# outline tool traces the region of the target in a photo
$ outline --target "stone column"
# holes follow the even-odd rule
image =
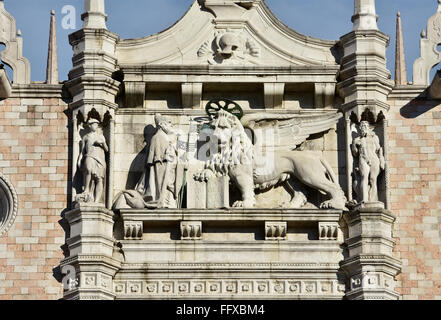
[[[74,278],[75,284],[64,292],[64,299],[84,299],[91,300],[114,299],[113,288],[113,278],[120,266],[121,262],[117,259],[113,258],[114,244],[113,232],[114,218],[115,216],[113,212],[101,207],[85,207],[79,206],[79,207],[66,213],[65,217],[69,223],[70,229],[70,236],[67,240],[67,244],[69,248],[70,256],[61,262],[61,270],[71,268],[69,277]]]
[[[103,127],[103,131],[108,147],[106,154],[106,170],[104,198],[86,203],[73,203],[74,209],[65,214],[70,226],[70,233],[68,241],[70,256],[62,261],[61,268],[74,268],[74,273],[77,280],[70,290],[65,291],[64,299],[113,299],[113,277],[118,270],[121,262],[118,258],[113,258],[115,241],[113,236],[114,214],[110,209],[113,201],[113,191],[114,125],[115,113],[118,107],[115,101],[121,83],[113,78],[117,64],[115,53],[118,36],[107,30],[105,25],[106,15],[104,11],[104,0],[85,0],[85,12],[82,16],[84,23],[83,28],[70,35],[69,39],[73,49],[73,67],[69,74],[69,79],[66,85],[73,98],[68,107],[72,113],[73,131],[72,135],[74,152],[72,162],[72,168],[77,168],[79,150],[80,132],[81,126],[91,118],[99,120]]]
[[[115,112],[118,107],[114,100],[119,90],[120,82],[112,78],[117,64],[115,53],[116,44],[120,37],[105,28],[104,0],[85,0],[85,7],[86,11],[82,16],[85,27],[70,35],[69,40],[74,50],[73,61],[73,68],[69,74],[69,80],[66,85],[72,95],[73,100],[69,107],[73,114],[72,118],[86,122],[92,117],[97,118],[102,124],[105,137],[110,148],[107,160],[107,167],[111,166],[113,162],[114,151],[112,138],[114,134],[114,126]],[[104,192],[106,196],[103,202],[109,209],[113,200],[109,198],[113,193],[108,189],[112,187],[111,168],[107,171],[106,184]],[[74,127],[75,144],[79,144],[78,133],[82,123],[78,122]],[[77,152],[73,156],[72,168],[77,168],[78,153],[77,146],[73,147]]]
[[[82,18],[84,22],[83,24],[83,28],[103,29],[107,29],[106,24],[107,16],[105,13],[105,0],[85,0],[85,13],[83,13]]]
[[[377,18],[375,5],[375,0],[355,0],[354,5],[354,14],[352,18],[352,22],[354,23],[354,30],[378,30],[377,22]]]
[[[386,171],[383,176],[384,181],[378,181],[378,186],[386,185],[385,195],[380,196],[380,202],[371,203],[365,202],[357,203],[357,199],[352,195],[353,182],[352,175],[355,170],[351,146],[354,140],[352,127],[354,123],[359,127],[361,121],[367,121],[375,130],[387,160],[387,116],[390,107],[387,103],[387,98],[394,85],[386,65],[386,49],[389,43],[389,37],[379,31],[377,25],[377,18],[374,0],[355,0],[354,15],[352,19],[354,25],[353,31],[343,36],[341,40],[344,52],[338,86],[338,90],[344,101],[342,108],[345,114],[346,126],[347,169],[348,179],[348,199],[354,202],[351,211],[345,215],[342,223],[346,225],[345,240],[348,247],[348,258],[343,261],[341,265],[347,276],[348,286],[346,297],[350,299],[397,299],[398,295],[394,291],[394,278],[400,270],[400,262],[392,258],[394,243],[392,236],[392,231],[395,215],[384,208],[388,205],[388,164],[385,165]]]

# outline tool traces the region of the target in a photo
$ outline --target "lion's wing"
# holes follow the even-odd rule
[[[321,133],[327,131],[336,125],[343,115],[335,111],[322,114],[306,115],[302,114],[290,115],[270,114],[262,113],[245,115],[241,120],[244,127],[252,130],[254,139],[254,144],[262,148],[278,150],[293,150],[307,140],[311,135]]]

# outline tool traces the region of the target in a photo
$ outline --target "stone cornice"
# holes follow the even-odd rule
[[[106,29],[95,29],[83,28],[69,35],[69,41],[72,46],[73,46],[84,38],[87,37],[106,37],[115,41],[117,41],[121,38],[116,34]]]
[[[11,98],[52,98],[65,99],[70,100],[71,98],[70,94],[66,91],[63,84],[50,85],[43,83],[37,83],[36,82],[29,84],[12,84],[12,91]]]
[[[131,221],[182,221],[186,220],[191,221],[256,221],[309,221],[332,222],[338,222],[342,214],[341,210],[325,210],[303,209],[299,210],[291,209],[249,209],[245,210],[237,209],[213,210],[202,209],[170,210],[156,210],[153,212],[142,209],[121,209],[119,211],[124,220]]]
[[[210,65],[190,65],[186,66],[178,65],[139,65],[121,64],[119,68],[125,72],[123,73],[136,74],[181,74],[185,75],[189,74],[193,75],[218,74],[227,74],[240,75],[244,74],[265,75],[265,74],[274,75],[286,74],[291,75],[302,74],[323,75],[321,74],[332,75],[337,74],[341,66],[324,65],[320,66],[299,66],[293,65],[284,67],[276,66],[226,66],[218,65],[214,66]]]
[[[415,85],[406,85],[404,86],[395,86],[390,94],[389,93],[388,99],[391,100],[412,100],[417,98],[422,99],[426,99],[426,92],[427,86]]]
[[[386,34],[380,31],[376,30],[362,30],[360,31],[352,31],[344,35],[340,38],[341,41],[345,43],[349,42],[358,37],[362,38],[371,37],[376,37],[384,41],[389,45],[390,37]]]

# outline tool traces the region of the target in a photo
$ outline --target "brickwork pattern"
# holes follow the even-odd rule
[[[11,229],[0,238],[0,299],[58,299],[62,297],[62,286],[55,278],[53,269],[57,267],[63,257],[61,247],[65,242],[65,234],[59,223],[62,211],[66,208],[67,200],[68,152],[68,119],[64,112],[68,106],[60,99],[55,98],[45,99],[20,99],[13,98],[0,102],[0,171],[8,178],[15,188],[19,201],[19,208],[16,220]]]
[[[441,106],[434,102],[416,99],[410,102],[406,101],[390,101],[391,107],[388,132],[389,136],[391,204],[392,210],[397,216],[394,231],[394,237],[396,241],[395,256],[402,261],[402,272],[398,277],[398,291],[404,299],[441,299],[441,111]]]

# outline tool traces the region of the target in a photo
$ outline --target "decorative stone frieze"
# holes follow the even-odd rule
[[[284,298],[329,299],[341,299],[341,295],[344,291],[344,285],[339,284],[338,281],[307,281],[298,279],[282,280],[266,279],[264,278],[259,280],[249,279],[240,280],[234,279],[224,279],[220,280],[210,279],[192,280],[194,279],[182,280],[169,280],[161,279],[146,281],[114,281],[114,294],[121,299],[134,299],[144,297],[151,299],[156,299],[169,298],[180,299],[201,297],[205,295],[212,297],[229,297],[233,295],[239,298],[275,297]]]

